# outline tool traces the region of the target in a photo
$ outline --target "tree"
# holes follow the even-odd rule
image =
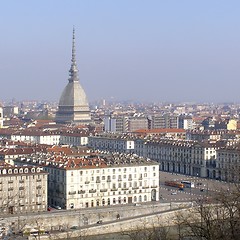
[[[17,219],[17,221],[15,222],[9,222],[6,216],[9,214],[13,214],[13,207],[14,207],[16,203],[15,202],[19,200],[19,193],[10,195],[5,195],[7,194],[0,196],[0,215],[1,219],[0,226],[3,227],[4,227],[4,231],[2,233],[5,237],[7,234],[7,238],[10,239],[22,239],[22,233],[27,223],[26,222],[26,218],[22,217],[17,213],[17,215],[15,215]]]
[[[158,220],[154,223],[150,223],[150,227],[148,222],[143,220],[141,224],[137,226],[133,226],[131,230],[129,231],[124,231],[122,230],[121,234],[124,236],[128,236],[130,240],[140,240],[138,239],[145,240],[171,240],[172,238],[170,232],[170,227],[168,226],[163,226],[160,221],[160,219],[158,216]]]
[[[179,238],[185,236],[190,236],[200,240],[221,240],[238,240],[240,233],[240,196],[239,185],[235,184],[227,192],[224,190],[220,191],[213,199],[213,203],[207,203],[205,198],[199,200],[196,204],[197,205],[187,212],[181,212],[176,215],[176,224],[182,226],[181,229],[184,229],[184,234],[179,233]]]

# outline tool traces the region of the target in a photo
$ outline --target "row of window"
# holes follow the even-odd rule
[[[96,201],[92,200],[89,202],[85,202],[85,206],[86,208],[91,207],[100,206],[100,205],[102,206],[114,204],[123,204],[127,203],[127,197],[122,198],[120,197],[117,198],[113,198],[111,202],[111,200],[110,198],[106,199],[104,198],[100,200],[101,199],[94,200]],[[147,195],[141,195],[139,197],[135,196],[134,195],[133,202],[146,202],[147,200]],[[73,205],[74,204],[70,205],[73,206]]]
[[[98,176],[89,178],[87,177],[86,176],[85,181],[95,181],[96,179],[96,182],[100,182],[100,180],[108,180],[106,181],[115,180],[122,181],[123,179],[127,179],[128,177],[128,180],[136,179],[140,180],[144,178],[147,178],[148,176],[148,174],[146,173],[142,174],[140,174],[136,175],[138,174],[131,175],[133,174],[126,175],[125,173],[122,177],[122,175],[118,175],[118,179],[117,177],[116,179],[117,176],[115,175],[109,176],[111,175],[105,176],[100,176],[102,177]],[[153,174],[154,178],[156,175],[155,171]],[[80,182],[83,181],[82,177],[81,179],[80,177]]]
[[[39,168],[30,168],[32,169],[26,168],[18,168],[14,169],[4,169],[0,170],[0,174],[12,174],[25,173],[29,173],[29,172],[33,173],[37,172],[38,173],[42,170]]]
[[[20,183],[25,183],[24,180],[32,179],[36,179],[36,183],[38,182],[42,182],[42,180],[46,178],[45,177],[44,175],[40,175],[34,176],[36,175],[31,175],[29,176],[18,176],[5,178],[0,180],[0,184],[2,184],[2,183],[7,181],[9,185],[10,184],[13,184],[11,183],[17,184],[16,180],[17,181]],[[35,182],[30,182],[33,183]],[[29,181],[28,182],[29,184]]]
[[[82,175],[87,175],[91,174],[91,175],[95,174],[99,174],[100,173],[105,174],[107,172],[112,172],[114,175],[118,170],[118,172],[122,172],[122,170],[125,174],[128,170],[128,172],[133,172],[131,171],[137,172],[137,170],[140,171],[144,171],[146,172],[152,170],[150,171],[156,171],[158,168],[154,166],[150,170],[150,167],[144,167],[143,169],[139,168],[122,168],[114,169],[116,168],[110,169],[111,168],[106,169],[88,170],[82,171],[84,170],[79,171],[79,174]],[[60,175],[60,172],[63,177],[65,173],[65,171],[54,169],[45,168],[44,170],[45,170],[52,174],[56,175]],[[75,171],[71,171],[71,176],[74,176]]]
[[[124,169],[120,168],[116,169],[113,168],[112,170],[109,168],[107,169],[102,169],[101,172],[104,174],[106,170],[107,170],[107,172],[113,171],[112,172],[113,174],[117,172],[117,171],[120,172],[123,170],[124,174],[125,173],[128,171],[131,171],[129,172],[133,171],[133,168],[122,168]],[[87,174],[85,175],[89,174],[100,173],[100,171],[99,169],[95,170],[85,171],[80,171],[80,175]],[[137,172],[137,170],[142,171],[142,169],[140,168],[134,168],[134,172]],[[148,171],[148,167],[144,167],[144,169],[143,169],[145,172]],[[154,170],[155,172],[156,168],[154,165],[152,168],[153,172]],[[73,175],[73,172],[71,172],[71,175]],[[149,169],[150,171],[150,168]]]

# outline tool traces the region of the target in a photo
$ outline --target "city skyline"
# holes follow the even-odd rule
[[[0,101],[15,98],[19,100],[33,99],[40,100],[58,101],[62,90],[68,80],[68,72],[71,61],[71,33],[74,24],[76,31],[76,48],[80,82],[83,86],[90,102],[99,99],[107,99],[158,102],[240,102],[240,97],[238,93],[240,69],[238,68],[240,48],[240,36],[237,30],[240,20],[237,10],[240,4],[237,0],[227,4],[223,1],[203,1],[199,2],[181,1],[162,2],[158,1],[107,1],[53,1],[49,2],[11,1],[2,3],[2,8],[0,25],[3,36],[0,41],[0,74],[2,84],[1,89]]]

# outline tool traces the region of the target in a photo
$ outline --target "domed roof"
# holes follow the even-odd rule
[[[58,110],[56,114],[56,118],[55,118],[57,122],[65,123],[74,122],[80,122],[89,123],[91,120],[91,116],[88,101],[84,90],[79,82],[78,71],[76,62],[75,49],[75,39],[74,28],[73,31],[73,41],[72,52],[71,67],[69,71],[69,76],[68,83],[64,89],[60,98],[59,103]]]
[[[85,92],[78,81],[72,81],[67,84],[63,91],[59,101],[59,106],[88,106],[88,101]]]

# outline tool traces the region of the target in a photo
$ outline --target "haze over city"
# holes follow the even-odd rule
[[[240,102],[239,90],[240,86],[239,75],[240,77],[239,58],[240,54],[239,13],[240,2],[215,0],[209,1],[125,1],[45,1],[5,1],[1,2],[0,21],[1,34],[0,45],[0,62],[1,94],[0,101],[15,98],[19,100],[31,99],[40,100],[58,101],[61,93],[68,80],[68,72],[71,62],[71,52],[72,30],[75,25],[76,37],[76,55],[79,72],[80,82],[85,90],[89,100],[103,99],[147,101],[158,102],[162,101],[227,102]]]

